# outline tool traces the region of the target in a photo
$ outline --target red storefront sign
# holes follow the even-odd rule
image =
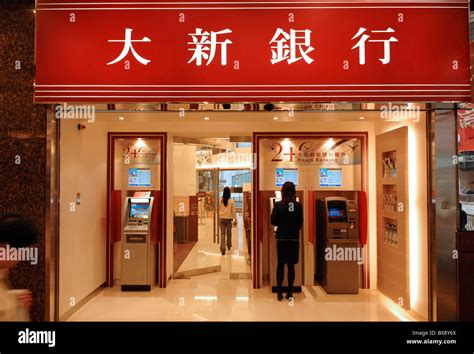
[[[202,2],[100,1],[74,2],[63,0],[37,0],[36,64],[36,102],[88,101],[93,102],[125,102],[130,101],[193,102],[212,101],[216,102],[321,101],[470,101],[470,69],[467,3],[444,2],[428,3],[386,3],[294,1]]]

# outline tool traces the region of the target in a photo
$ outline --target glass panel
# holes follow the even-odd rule
[[[458,160],[459,189],[459,201],[461,205],[459,226],[460,230],[474,231],[474,124],[474,105],[470,104],[462,104],[458,113]]]

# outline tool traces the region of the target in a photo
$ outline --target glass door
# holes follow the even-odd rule
[[[218,167],[212,171],[213,176],[212,180],[213,196],[214,200],[213,221],[213,240],[215,244],[220,244],[220,228],[219,223],[220,225],[219,212],[219,203],[221,194],[220,181],[220,173]]]
[[[249,169],[217,169],[219,183],[218,184],[218,204],[225,187],[229,187],[231,191],[231,197],[234,201],[236,213],[236,223],[232,228],[232,237],[231,248],[226,255],[230,255],[228,262],[226,262],[226,269],[230,274],[230,278],[244,278],[251,276],[250,261],[250,243],[251,222],[250,218],[251,214],[251,204],[248,200],[252,190],[252,171]],[[219,222],[218,217],[219,215],[218,210],[216,214],[217,226]],[[224,236],[218,231],[221,237],[216,237],[217,240]],[[247,202],[244,201],[247,196]]]

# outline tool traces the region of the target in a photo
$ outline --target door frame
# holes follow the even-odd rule
[[[213,168],[196,169],[196,171],[206,171],[211,172],[213,180],[215,177],[214,173],[217,173],[217,196],[213,187],[214,197],[217,197],[214,201],[214,211],[213,216],[214,227],[214,231],[213,241],[219,243],[220,241],[220,231],[219,224],[220,222],[219,213],[215,211],[218,209],[218,205],[220,197],[220,173],[224,171],[247,171],[252,174],[252,191],[253,189],[253,172],[252,168],[232,168],[234,167],[224,168],[217,167]],[[251,222],[253,223],[253,219]]]
[[[359,131],[339,132],[335,131],[333,132],[254,132],[252,142],[252,153],[255,158],[255,164],[253,172],[253,217],[255,221],[252,226],[253,239],[252,250],[252,270],[253,288],[261,288],[263,284],[263,267],[262,260],[260,255],[263,250],[263,226],[260,221],[261,217],[261,209],[259,200],[260,192],[259,174],[260,154],[259,148],[260,140],[271,138],[275,139],[284,138],[292,139],[305,138],[311,139],[324,138],[357,138],[361,139],[361,190],[365,192],[369,201],[368,180],[367,182],[368,173],[368,131]],[[364,288],[370,288],[370,257],[366,257],[363,276]],[[367,242],[367,254],[370,254],[370,242]]]
[[[160,190],[161,196],[159,213],[162,221],[159,227],[158,250],[157,256],[158,258],[158,281],[159,287],[165,288],[167,284],[166,265],[167,235],[167,215],[166,211],[167,201],[167,132],[108,132],[107,141],[107,195],[106,250],[106,276],[105,287],[114,287],[114,245],[110,222],[111,214],[111,194],[114,184],[114,174],[115,168],[114,164],[115,148],[115,141],[118,139],[127,139],[146,138],[159,140],[161,145],[160,158]]]

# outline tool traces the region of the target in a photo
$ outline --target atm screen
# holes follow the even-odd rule
[[[128,175],[128,186],[131,187],[150,187],[151,185],[151,170],[146,168],[129,168]]]
[[[298,170],[296,169],[291,169],[277,168],[276,171],[276,186],[279,187],[283,186],[284,183],[288,181],[292,182],[296,187],[298,184]]]
[[[328,211],[328,220],[330,223],[347,222],[347,220],[346,211],[340,208],[329,208]]]
[[[147,203],[131,203],[130,206],[130,210],[129,217],[132,218],[144,219],[148,219],[149,215],[149,206],[151,206]]]
[[[344,214],[343,210],[335,208],[331,208],[333,209],[329,209],[329,213],[328,214],[330,218],[344,218]]]
[[[328,223],[341,223],[347,222],[347,213],[346,202],[344,201],[329,201],[327,204]]]

